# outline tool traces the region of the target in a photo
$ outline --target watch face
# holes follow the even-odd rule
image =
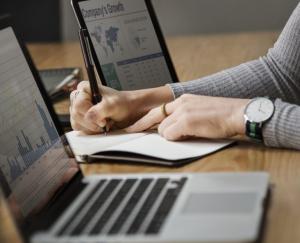
[[[246,109],[245,114],[246,117],[248,121],[259,123],[267,121],[273,115],[274,109],[274,105],[272,101],[266,98],[258,98],[250,102]]]

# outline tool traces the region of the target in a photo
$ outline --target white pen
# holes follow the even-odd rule
[[[80,71],[77,67],[72,73],[73,74],[68,75],[64,80],[55,87],[55,91],[62,89],[63,87],[71,81],[77,76],[78,76],[78,75]]]

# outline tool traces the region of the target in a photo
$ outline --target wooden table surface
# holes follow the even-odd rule
[[[181,168],[172,169],[149,166],[139,166],[105,163],[94,165],[81,166],[85,174],[102,173],[102,174],[111,173],[168,172],[184,172],[249,171],[265,171],[270,173],[271,181],[274,186],[272,201],[268,216],[264,242],[273,243],[293,243],[300,242],[300,212],[298,208],[300,204],[300,152],[290,150],[272,149],[239,141],[238,145],[209,156]],[[228,34],[201,36],[175,37],[166,39],[176,69],[181,81],[195,79],[258,57],[265,54],[268,48],[272,46],[279,34],[271,32]],[[70,67],[83,65],[80,49],[78,43],[68,43],[64,44],[35,44],[28,46],[38,68]],[[15,242],[14,231],[10,223],[5,221],[9,225],[4,225],[5,212],[1,210],[0,215],[0,242]],[[55,106],[59,113],[67,113],[69,104],[65,101]]]

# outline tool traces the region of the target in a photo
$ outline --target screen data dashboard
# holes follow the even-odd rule
[[[167,63],[148,10],[145,1],[141,0],[88,0],[79,2],[79,7],[88,30],[98,59],[100,63],[102,71],[108,86],[120,90],[133,90],[157,87],[173,82]]]

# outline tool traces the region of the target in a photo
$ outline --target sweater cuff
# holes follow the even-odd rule
[[[181,83],[170,83],[172,84],[167,84],[171,89],[173,93],[174,99],[177,99],[178,98],[185,93],[184,89]]]
[[[286,103],[279,99],[275,100],[275,111],[273,117],[264,125],[263,130],[263,136],[265,145],[271,147],[292,148],[299,149],[300,145],[300,139],[296,136],[299,132],[300,128],[299,121],[299,115],[300,111],[299,106]]]

